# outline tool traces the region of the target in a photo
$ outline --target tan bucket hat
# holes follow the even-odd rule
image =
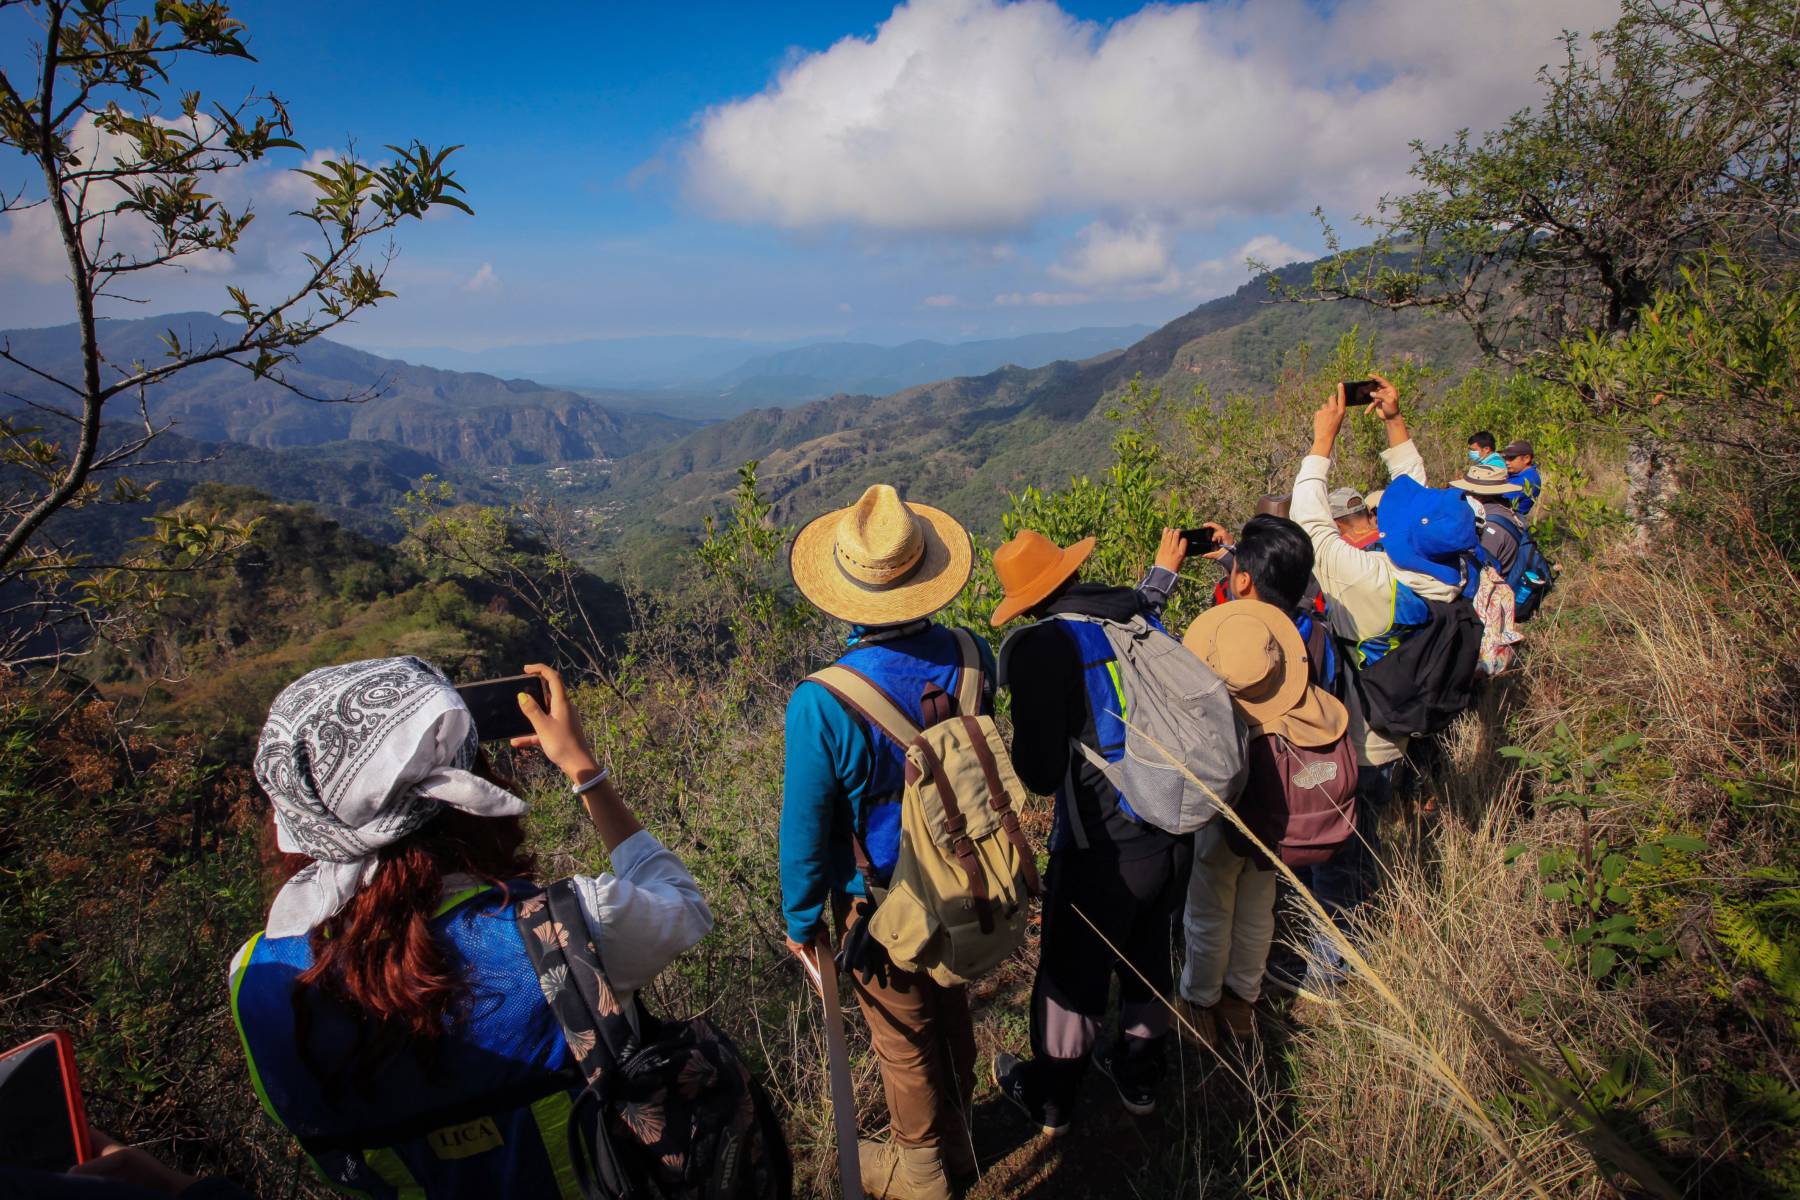
[[[1183,644],[1207,663],[1226,684],[1237,707],[1254,733],[1275,732],[1304,747],[1327,746],[1345,734],[1349,715],[1340,701],[1310,683],[1306,647],[1293,620],[1274,606],[1260,601],[1237,600],[1214,606],[1194,621],[1184,635]]]
[[[1067,548],[1060,547],[1042,534],[1026,529],[994,552],[994,565],[1005,596],[990,618],[992,627],[998,628],[1047,598],[1075,573],[1092,552],[1097,539],[1088,537]]]
[[[1511,482],[1506,467],[1472,463],[1461,477],[1450,481],[1449,486],[1459,489],[1471,494],[1495,496],[1516,494],[1523,490],[1519,484]]]
[[[809,601],[832,617],[854,624],[871,625],[897,624],[931,615],[949,603],[964,588],[972,569],[972,545],[968,532],[952,517],[937,508],[903,501],[892,485],[878,484],[869,487],[855,505],[824,514],[801,529],[789,551],[789,569],[796,586]]]

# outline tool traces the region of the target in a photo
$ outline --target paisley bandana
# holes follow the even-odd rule
[[[280,850],[314,859],[283,886],[271,908],[265,932],[272,938],[301,934],[337,914],[374,876],[378,850],[413,833],[447,805],[479,816],[498,817],[524,813],[524,801],[470,772],[479,745],[472,716],[446,677],[432,665],[412,657],[395,657],[322,668],[306,674],[278,695],[260,736],[253,772],[273,805]]]

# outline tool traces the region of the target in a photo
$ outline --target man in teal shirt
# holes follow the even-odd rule
[[[820,682],[808,679],[797,686],[787,707],[785,767],[779,857],[788,948],[809,963],[831,953],[833,930],[853,952],[846,955],[853,990],[868,1022],[889,1109],[891,1142],[863,1141],[859,1146],[863,1187],[868,1196],[893,1200],[949,1200],[952,1179],[972,1180],[976,1165],[966,1121],[977,1055],[965,988],[939,985],[926,974],[899,970],[873,938],[855,936],[898,862],[905,749],[849,709]],[[985,640],[973,638],[980,690],[965,689],[965,645],[958,634],[928,619],[961,591],[971,571],[972,547],[965,529],[940,510],[904,502],[893,487],[875,484],[854,506],[819,517],[800,532],[790,552],[789,568],[799,592],[824,612],[852,625],[848,648],[836,664],[860,673],[917,726],[924,726],[921,700],[926,687],[979,698],[981,712],[991,712],[993,661]]]

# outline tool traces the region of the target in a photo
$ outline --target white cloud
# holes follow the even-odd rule
[[[763,93],[705,111],[688,154],[688,187],[707,207],[726,217],[798,229],[843,224],[890,232],[996,235],[1024,229],[1046,214],[1092,211],[1130,222],[1151,219],[1185,224],[1317,204],[1336,210],[1365,206],[1383,190],[1403,184],[1410,138],[1444,139],[1461,127],[1487,128],[1537,96],[1536,67],[1557,57],[1556,37],[1565,26],[1592,29],[1610,22],[1617,0],[1439,0],[1424,12],[1417,0],[1345,0],[1325,10],[1307,0],[1232,0],[1149,7],[1108,26],[1079,21],[1048,0],[918,0],[895,9],[872,38],[852,37],[792,61]],[[1084,271],[1078,256],[1065,270]]]
[[[957,296],[949,294],[935,294],[924,297],[921,303],[923,307],[939,309],[960,307],[961,302]]]
[[[1088,303],[1091,297],[1084,293],[1037,291],[1026,293],[1014,292],[996,295],[993,301],[996,307],[1028,306],[1035,307],[1061,307]]]
[[[1165,227],[1147,222],[1121,229],[1101,220],[1090,224],[1079,233],[1073,251],[1050,269],[1052,275],[1078,286],[1110,286],[1168,281],[1172,278],[1170,237]]]
[[[501,288],[501,280],[491,262],[484,262],[470,277],[461,284],[461,290],[466,293],[477,294],[496,292]]]

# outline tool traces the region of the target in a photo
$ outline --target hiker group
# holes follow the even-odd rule
[[[803,528],[789,555],[794,583],[809,602],[851,626],[844,655],[797,686],[788,706],[780,869],[790,951],[813,963],[836,950],[870,1028],[888,1105],[890,1137],[860,1143],[860,1186],[872,1197],[947,1197],[977,1173],[969,1120],[976,1057],[966,986],[1018,947],[1029,901],[1041,900],[1041,940],[1031,996],[1029,1053],[997,1053],[990,1066],[997,1090],[1047,1136],[1067,1132],[1090,1063],[1135,1116],[1153,1113],[1174,1018],[1208,1044],[1252,1034],[1266,980],[1306,997],[1328,997],[1344,975],[1343,939],[1377,887],[1380,832],[1411,737],[1438,732],[1470,704],[1478,676],[1505,670],[1524,622],[1554,581],[1524,518],[1542,486],[1526,442],[1495,455],[1489,434],[1471,438],[1469,468],[1446,489],[1430,488],[1392,386],[1378,379],[1371,411],[1385,424],[1388,485],[1377,494],[1328,487],[1333,448],[1348,410],[1343,386],[1315,413],[1313,442],[1288,495],[1266,497],[1239,533],[1205,526],[1223,573],[1212,605],[1177,638],[1161,620],[1190,548],[1181,530],[1166,529],[1154,563],[1134,588],[1083,581],[1093,537],[1064,547],[1027,528],[998,549],[992,563],[1005,596],[990,615],[993,628],[1011,627],[994,656],[981,638],[931,622],[969,578],[969,536],[946,514],[881,485]],[[1277,858],[1332,919],[1305,950],[1270,968],[1281,882]],[[1047,866],[1040,879],[1016,818],[1026,790],[1055,796]],[[995,684],[1011,697],[1010,745],[992,721]],[[1182,971],[1173,979],[1171,945],[1179,912]],[[1115,981],[1119,1001],[1114,1031],[1101,1033]]]
[[[1003,595],[989,617],[1001,643],[931,620],[965,588],[975,566],[971,537],[953,517],[882,483],[803,527],[790,548],[791,579],[807,601],[850,627],[842,655],[795,686],[788,704],[778,860],[786,941],[834,1016],[840,969],[865,1019],[887,1099],[889,1137],[856,1142],[853,1106],[838,1110],[846,1190],[881,1197],[947,1197],[978,1174],[970,1121],[978,1061],[967,986],[1012,956],[1042,913],[1027,1046],[994,1055],[990,1070],[1000,1094],[1050,1137],[1067,1131],[1091,1063],[1133,1115],[1153,1113],[1176,1017],[1208,1044],[1253,1034],[1265,985],[1326,998],[1341,982],[1355,914],[1376,894],[1381,830],[1411,738],[1440,730],[1469,704],[1479,675],[1500,672],[1554,577],[1525,520],[1542,487],[1526,444],[1471,438],[1468,469],[1446,489],[1430,488],[1392,386],[1378,379],[1370,411],[1386,427],[1385,490],[1330,489],[1332,452],[1347,410],[1342,386],[1320,408],[1290,495],[1266,497],[1241,530],[1165,531],[1153,564],[1134,588],[1083,580],[1094,538],[1063,547],[1027,528],[993,553]],[[522,799],[485,753],[472,711],[440,670],[400,656],[313,670],[279,694],[260,737],[254,775],[272,803],[278,891],[264,925],[230,964],[230,1005],[259,1101],[333,1188],[384,1200],[435,1196],[782,1197],[793,1191],[782,1127],[746,1058],[712,1020],[657,1017],[643,989],[711,929],[713,917],[688,868],[633,816],[587,738],[556,671],[533,664],[545,700],[517,698],[531,731],[510,741],[560,769],[610,855],[611,872],[535,884]],[[1192,548],[1221,568],[1213,604],[1177,636],[1162,620]],[[1309,942],[1272,958],[1281,894],[1299,884],[1324,911]],[[1022,818],[1032,793],[1055,797],[1044,868]],[[113,1154],[102,1172],[179,1191],[156,1163]],[[1010,698],[1010,739],[993,717],[1000,695]],[[1117,1022],[1103,1030],[1116,983]]]

